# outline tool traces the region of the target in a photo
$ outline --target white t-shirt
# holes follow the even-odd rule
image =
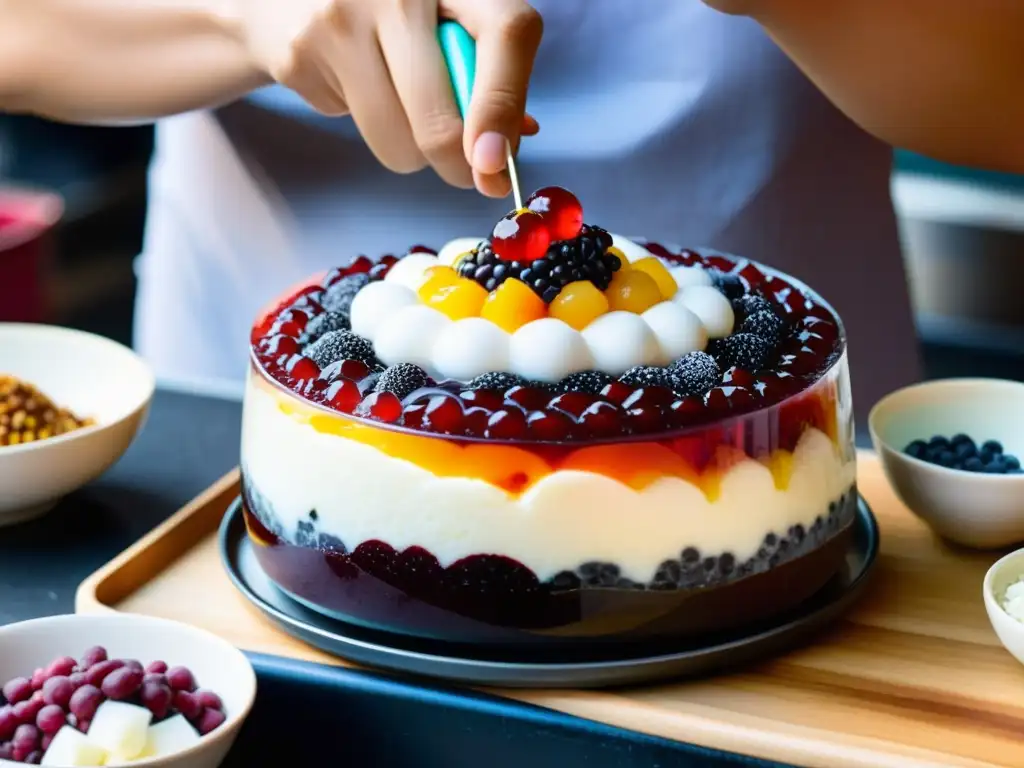
[[[889,189],[891,152],[832,108],[751,20],[717,14],[700,3],[663,0],[534,0],[545,19],[545,35],[531,85],[528,108],[542,124],[541,135],[524,140],[518,165],[525,192],[554,183],[572,189],[582,199],[587,221],[620,233],[691,246],[709,246],[765,261],[805,280],[838,308],[850,333],[854,391],[861,416],[879,396],[918,377],[917,349]],[[217,112],[182,115],[158,125],[144,253],[140,256],[136,344],[162,377],[241,380],[246,369],[248,329],[258,309],[306,276],[359,254],[401,253],[417,242],[437,248],[455,236],[482,236],[513,204],[445,186],[430,170],[410,176],[393,175],[378,165],[347,118],[326,119],[307,109],[293,93],[274,87]]]

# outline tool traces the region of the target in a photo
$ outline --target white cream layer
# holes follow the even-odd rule
[[[778,490],[767,467],[751,459],[734,466],[722,480],[719,498],[711,503],[697,486],[675,477],[658,480],[640,492],[599,474],[562,470],[545,477],[517,498],[481,480],[437,476],[412,463],[389,456],[360,442],[319,432],[281,410],[276,396],[250,381],[246,390],[241,454],[248,478],[268,501],[287,532],[294,532],[312,508],[317,511],[319,530],[339,537],[349,547],[377,538],[400,550],[417,544],[434,553],[443,567],[472,554],[502,554],[525,564],[543,580],[588,561],[615,562],[625,578],[648,582],[664,560],[678,558],[685,545],[713,554],[730,551],[741,561],[755,554],[767,532],[782,534],[795,524],[810,526],[854,481],[855,463],[844,459],[828,437],[815,429],[804,434],[795,450],[792,477],[786,490]]]
[[[729,335],[735,320],[730,302],[712,286],[709,274],[702,267],[682,267],[666,264],[679,289],[673,297],[654,306],[642,314],[617,311],[600,316],[580,332],[553,317],[532,321],[511,334],[483,318],[452,320],[440,312],[421,303],[416,292],[426,280],[427,270],[440,265],[450,266],[460,255],[476,246],[478,238],[459,238],[448,243],[437,256],[424,253],[409,254],[395,265],[383,281],[368,284],[356,295],[351,308],[352,331],[372,342],[377,356],[384,364],[415,363],[436,378],[466,380],[491,371],[511,372],[529,379],[553,383],[576,371],[599,370],[616,377],[636,365],[663,366],[687,353],[705,349],[708,340]],[[641,246],[615,236],[630,261],[655,256]]]

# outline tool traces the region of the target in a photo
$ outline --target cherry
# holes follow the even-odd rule
[[[346,276],[359,273],[368,273],[375,263],[364,255],[359,255],[347,266],[344,269]]]
[[[456,434],[462,432],[463,422],[463,411],[458,399],[445,395],[434,395],[427,403],[422,422],[422,428],[437,432],[449,434]]]
[[[309,379],[315,379],[320,376],[321,371],[314,361],[300,354],[293,354],[286,362],[284,369],[290,378],[299,381],[303,381]]]
[[[492,235],[492,247],[495,254],[502,260],[528,263],[544,257],[551,242],[551,234],[544,219],[538,214],[527,209],[510,212],[495,225]]]
[[[339,378],[344,378],[354,382],[362,379],[368,375],[370,371],[369,367],[365,363],[355,360],[342,360],[332,363],[324,368],[320,375],[320,378],[331,383]]]
[[[752,289],[756,289],[762,286],[768,278],[764,274],[754,263],[747,261],[737,272],[738,275],[745,279],[747,283]]]
[[[654,255],[673,263],[679,263],[679,256],[673,253],[660,243],[648,241],[643,244],[646,249]]]
[[[397,263],[399,259],[392,254],[386,254],[380,258],[378,265],[382,264],[390,267]]]
[[[640,433],[648,433],[663,430],[666,425],[666,415],[662,406],[652,403],[647,405],[626,408],[626,426],[631,432]]]
[[[270,330],[270,334],[282,334],[287,336],[298,337],[305,328],[310,318],[310,314],[305,310],[292,308],[288,308],[278,315]]]
[[[569,416],[556,410],[548,410],[546,411],[535,411],[527,417],[527,425],[530,436],[537,440],[548,441],[557,441],[566,439],[570,434],[574,425]]]
[[[755,379],[754,375],[743,369],[733,366],[724,372],[722,378],[722,384],[738,386],[748,388],[754,387]]]
[[[589,406],[581,415],[579,421],[582,427],[591,435],[595,437],[607,436],[618,432],[621,428],[621,422],[619,409],[610,403],[602,401],[598,401]]]
[[[550,395],[539,388],[517,385],[506,391],[505,396],[505,400],[515,404],[529,411],[542,409],[547,405]]]
[[[411,247],[408,251],[409,254],[416,253],[425,253],[433,255],[437,255],[437,251],[426,246],[421,244],[418,244]]]
[[[513,440],[523,438],[527,431],[526,417],[519,408],[509,408],[500,410],[490,415],[488,419],[485,437],[489,439],[504,440]]]
[[[633,388],[619,381],[612,381],[601,390],[601,396],[610,403],[619,404],[623,403],[633,392]]]
[[[542,188],[533,193],[527,200],[527,208],[539,214],[545,222],[553,241],[567,240],[575,238],[580,234],[583,224],[583,208],[577,197],[564,188],[554,186]]]
[[[351,413],[361,401],[361,394],[357,385],[353,382],[345,378],[339,378],[329,385],[325,391],[324,396],[325,401],[334,409],[346,413]]]
[[[716,269],[724,273],[729,273],[737,266],[734,260],[722,255],[712,255],[705,258],[704,262],[706,266]]]
[[[464,390],[459,393],[460,399],[468,406],[480,407],[489,411],[494,411],[500,409],[503,405],[503,396],[497,392],[490,390]]]
[[[796,325],[797,335],[804,332],[809,332],[815,334],[826,341],[830,345],[834,344],[838,339],[839,334],[838,327],[831,321],[813,314],[808,314],[799,321]],[[821,308],[815,308],[814,311]]]
[[[265,337],[259,341],[257,347],[261,354],[261,356],[271,360],[279,359],[281,355],[291,355],[299,352],[299,343],[294,337],[281,334]]]
[[[636,389],[621,403],[621,407],[627,410],[633,408],[649,408],[664,405],[668,405],[674,400],[674,395],[672,391],[666,388],[657,386],[650,386]]]
[[[322,286],[325,288],[329,288],[341,280],[346,276],[345,269],[336,267],[328,270],[321,282]]]
[[[729,385],[723,385],[711,389],[704,397],[705,405],[711,410],[718,414],[726,414],[744,410],[754,405],[756,401],[751,390],[745,387]]]
[[[705,259],[697,252],[691,249],[683,249],[678,255],[679,264],[683,266],[705,266]]]
[[[548,405],[548,408],[562,412],[576,419],[578,419],[587,408],[592,404],[598,400],[595,397],[585,393],[577,392],[570,392],[558,395],[552,399]]]
[[[787,371],[768,371],[760,374],[754,384],[752,389],[764,399],[771,401],[777,401],[797,392],[801,387],[803,380]]]
[[[374,392],[361,402],[355,411],[357,415],[370,417],[374,419],[388,423],[394,423],[402,416],[403,410],[401,402],[392,392]]]
[[[312,317],[323,313],[324,309],[321,302],[325,292],[322,288],[315,287],[307,293],[303,293],[292,302],[291,307],[309,313]]]
[[[402,425],[412,429],[420,429],[423,425],[424,414],[427,406],[425,403],[415,403],[405,407],[402,416]]]
[[[702,398],[693,396],[688,396],[673,402],[670,408],[671,417],[674,422],[682,426],[698,423],[706,419],[709,415],[706,407]]]
[[[487,432],[488,426],[488,421],[492,413],[489,409],[482,407],[469,407],[464,414],[464,429],[466,434],[476,437],[484,437]]]

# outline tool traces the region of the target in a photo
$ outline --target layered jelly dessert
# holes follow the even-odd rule
[[[547,188],[498,222],[489,238],[457,238],[437,251],[418,245],[401,257],[359,258],[295,288],[257,319],[251,334],[251,360],[244,405],[242,460],[245,520],[260,565],[278,587],[309,608],[360,627],[441,641],[506,646],[672,641],[775,618],[817,593],[843,566],[857,506],[851,401],[842,324],[831,308],[805,285],[750,260],[622,237],[584,222],[582,206],[566,189]]]

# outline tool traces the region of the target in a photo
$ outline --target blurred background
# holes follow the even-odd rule
[[[131,262],[141,247],[146,196],[145,174],[152,147],[151,128],[90,128],[60,125],[33,118],[0,115],[0,319],[30,319],[83,328],[130,344],[135,281]],[[1024,379],[1024,178],[943,165],[911,154],[898,153],[893,184],[928,376],[975,374]],[[40,192],[26,202],[4,197],[3,187],[26,187]],[[41,246],[33,236],[55,223]]]

